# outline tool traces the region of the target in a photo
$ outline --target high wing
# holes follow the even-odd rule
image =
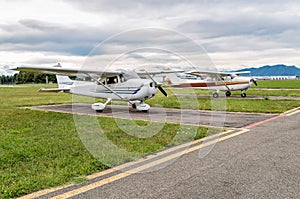
[[[177,73],[181,73],[185,71],[183,70],[176,69],[171,69],[155,70],[150,70],[148,71],[144,69],[140,69],[142,70],[135,70],[135,72],[139,75],[143,76],[152,75],[162,74]]]
[[[251,73],[249,71],[237,72],[226,72],[210,71],[188,71],[190,72],[186,72],[186,74],[194,75],[196,76],[200,76],[200,77],[204,75],[212,76],[216,77],[214,76],[219,76],[223,77],[228,76],[234,77],[232,76],[238,76],[242,74],[247,74]]]
[[[121,71],[105,70],[86,69],[84,68],[66,68],[51,66],[53,67],[37,66],[31,66],[24,65],[13,68],[11,68],[11,70],[15,70],[29,72],[34,72],[48,74],[60,75],[67,76],[87,75],[93,74],[94,75],[100,76],[103,77],[101,78],[114,76],[122,74],[122,72]]]
[[[69,68],[61,67],[59,63],[58,65],[54,66],[47,67],[43,66],[34,66],[24,65],[13,68],[10,68],[10,70],[15,70],[19,71],[32,72],[48,74],[60,75],[67,76],[88,75],[88,76],[93,75],[99,76],[103,78],[115,76],[126,73],[130,73],[129,71],[119,70],[105,70],[81,68]],[[153,71],[139,70],[137,71],[132,71],[132,72],[142,76],[143,75],[150,75],[172,73],[185,72],[182,70],[165,70]],[[138,77],[133,74],[132,75],[134,77]]]

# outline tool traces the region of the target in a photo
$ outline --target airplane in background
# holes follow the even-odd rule
[[[163,95],[167,96],[167,94],[161,86],[161,84],[154,80],[151,75],[167,73],[181,72],[179,71],[163,71],[149,72],[145,70],[141,70],[137,72],[129,70],[102,70],[104,71],[89,69],[63,68],[60,64],[51,67],[33,66],[20,66],[15,68],[11,68],[11,70],[42,73],[47,74],[55,74],[57,78],[58,88],[53,88],[47,89],[41,88],[38,92],[63,92],[96,98],[101,98],[106,99],[106,103],[95,103],[91,105],[92,109],[98,112],[102,112],[108,103],[112,100],[126,101],[135,109],[146,113],[151,107],[143,101],[153,98],[159,90]],[[70,80],[69,76],[76,76],[81,75],[89,78],[93,81]],[[139,75],[148,76],[148,79],[141,79]]]
[[[224,91],[227,97],[231,96],[231,91],[240,90],[241,92],[241,97],[245,98],[246,96],[245,90],[246,90],[254,84],[257,86],[257,79],[250,77],[243,77],[239,75],[243,74],[247,74],[251,73],[247,71],[243,72],[234,73],[228,72],[221,72],[199,71],[189,71],[189,72],[173,74],[168,74],[166,79],[169,85],[173,87],[190,87],[198,89],[207,90],[211,90],[215,91],[212,96],[215,98],[219,98],[219,91]]]

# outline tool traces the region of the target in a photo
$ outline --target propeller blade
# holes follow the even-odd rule
[[[168,95],[164,89],[160,86],[158,86],[158,88],[162,93],[164,96],[168,97]]]
[[[258,86],[257,81],[255,79],[251,79],[251,83],[252,82],[256,85],[254,86]]]
[[[165,90],[161,87],[162,84],[158,82],[155,81],[150,74],[146,71],[146,72],[148,76],[153,82],[154,83],[156,88],[158,88],[163,95],[167,97],[168,97],[168,95]]]

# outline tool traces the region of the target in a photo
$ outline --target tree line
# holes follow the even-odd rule
[[[56,83],[56,79],[55,75],[39,74],[37,73],[25,72],[22,71],[18,73],[11,76],[4,75],[0,76],[0,84],[18,84],[35,83],[44,83],[51,82]],[[48,78],[48,81],[45,80]]]

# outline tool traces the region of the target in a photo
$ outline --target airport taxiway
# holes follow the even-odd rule
[[[274,114],[266,114],[244,113],[235,113],[229,112],[209,111],[191,110],[179,109],[171,109],[163,108],[151,107],[148,113],[145,113],[138,111],[132,109],[127,106],[115,105],[108,105],[102,113],[98,113],[91,109],[90,104],[65,104],[61,105],[39,106],[32,107],[30,109],[51,111],[68,113],[89,115],[98,116],[127,119],[142,120],[157,122],[164,122],[177,123],[191,125],[199,125],[208,126],[225,127],[238,128],[243,127],[256,122],[270,118],[274,116]]]
[[[199,151],[197,150],[183,156],[172,164],[166,167],[156,171],[147,173],[137,173],[113,182],[70,197],[75,199],[84,198],[94,198],[98,197],[105,198],[300,198],[300,147],[299,143],[300,115],[298,111],[298,114],[287,116],[281,116],[260,125],[253,125],[250,131],[230,139],[217,143],[211,152],[203,158],[199,157]]]
[[[300,198],[300,177],[299,173],[300,167],[300,138],[299,134],[300,124],[300,107],[282,114],[246,126],[242,128],[224,132],[220,135],[215,135],[199,140],[177,146],[144,158],[138,161],[129,163],[89,176],[86,183],[78,185],[71,185],[54,189],[45,190],[22,197],[25,198],[72,198],[76,199],[85,198]],[[201,157],[201,150],[209,148],[205,155]],[[161,165],[158,169],[154,168]]]

